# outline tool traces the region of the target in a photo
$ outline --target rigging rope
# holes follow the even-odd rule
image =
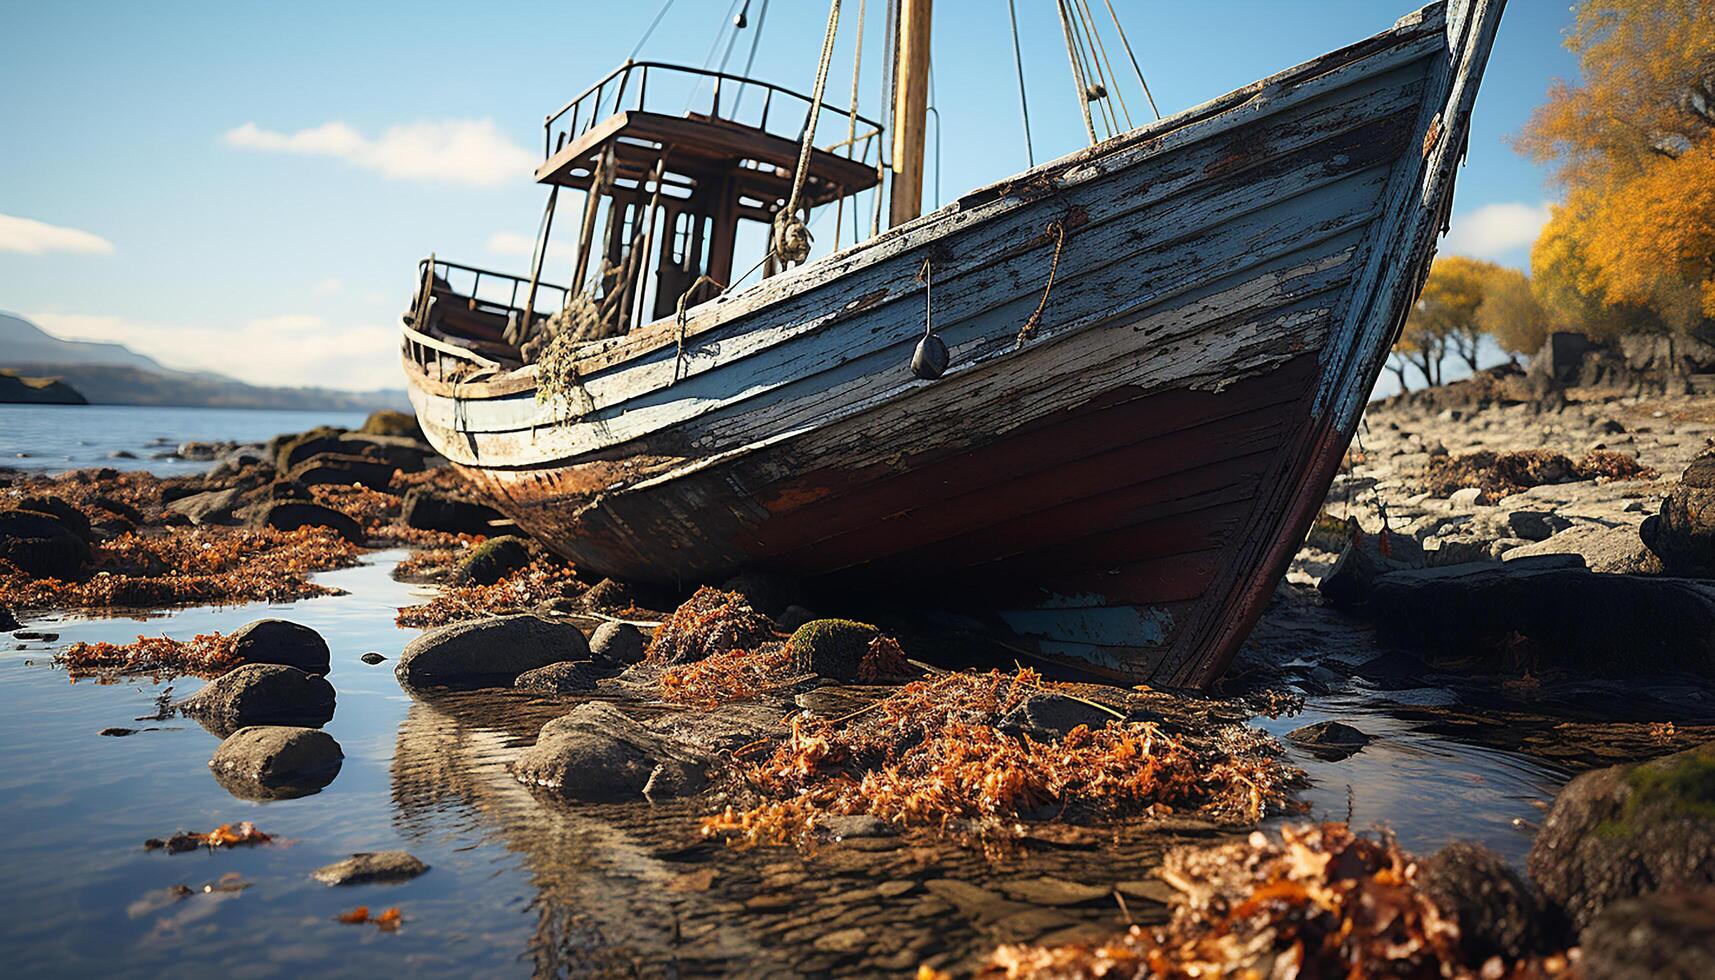
[[[1156,118],[1160,119],[1161,115],[1137,59],[1111,0],[1104,0],[1124,48],[1136,73],[1142,89]]]
[[[802,191],[808,175],[810,159],[839,21],[841,0],[831,0],[827,26],[811,99],[811,104],[803,135],[791,192],[785,206],[775,215],[773,225],[773,250],[786,263],[800,263],[809,257],[812,237],[806,224],[798,215]]]
[[[1039,326],[1041,317],[1054,285],[1058,266],[1066,239],[1064,219],[1056,218],[1047,225],[1046,232],[1055,238],[1055,248],[1045,288],[1037,306],[1020,329],[1015,339],[1015,349],[1021,349],[1035,334]]]
[[[848,118],[847,159],[854,159],[856,154],[856,123],[858,116],[860,91],[859,86],[861,68],[867,0],[859,0]],[[839,251],[843,220],[844,198],[842,193],[838,206],[834,239],[834,250]],[[858,225],[856,205],[854,200],[854,245],[857,241]]]
[[[1066,5],[1066,0],[1057,0],[1056,5],[1062,28],[1082,116],[1091,145],[1098,142],[1090,110],[1087,85],[1081,65]]]
[[[1026,146],[1028,166],[1034,167],[1034,156],[1023,65],[1016,9],[1016,0],[1008,0],[1017,77]]]
[[[640,38],[627,59],[633,61],[640,52],[673,4],[676,0],[665,0],[652,22]]]
[[[1097,69],[1105,87],[1111,84],[1111,92],[1113,99],[1117,101],[1120,114],[1124,117],[1127,130],[1133,128],[1133,123],[1118,83],[1118,75],[1115,71],[1105,49],[1105,44],[1096,28],[1094,18],[1089,6],[1089,0],[1076,0],[1085,28],[1086,36],[1094,44],[1093,55],[1097,63]],[[1105,106],[1111,119],[1114,118],[1113,108],[1111,104]]]
[[[766,23],[766,17],[769,7],[769,0],[763,0],[759,13],[756,28],[744,68],[744,81],[741,81],[739,92],[735,100],[732,112],[734,117],[738,116],[759,47],[760,40]]]

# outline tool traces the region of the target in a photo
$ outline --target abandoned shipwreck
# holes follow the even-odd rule
[[[426,259],[402,335],[412,399],[427,437],[513,520],[593,574],[684,583],[757,568],[906,592],[956,626],[994,636],[1006,661],[1020,651],[1125,682],[1201,685],[1219,675],[1258,616],[1322,500],[1444,228],[1476,94],[1502,12],[1503,0],[1453,0],[1408,14],[1389,30],[1178,114],[1134,128],[1115,105],[1092,22],[1060,9],[1091,146],[921,213],[931,0],[901,0],[890,23],[888,126],[822,102],[840,12],[835,0],[812,95],[725,73],[631,60],[548,118],[538,180],[550,188],[531,269],[519,277]],[[543,269],[558,210],[577,248],[570,284],[550,284]],[[833,253],[809,262],[808,220],[834,210]]]

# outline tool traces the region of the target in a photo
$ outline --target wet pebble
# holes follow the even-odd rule
[[[374,883],[396,883],[417,877],[430,869],[426,864],[406,851],[394,850],[379,852],[359,852],[348,858],[317,869],[310,874],[313,879],[331,886],[341,886]]]
[[[366,664],[373,665],[379,664],[386,661],[386,657],[376,652],[371,651],[363,654],[359,659]]]

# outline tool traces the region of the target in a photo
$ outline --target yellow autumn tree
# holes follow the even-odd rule
[[[1434,262],[1402,335],[1439,337],[1445,348],[1460,358],[1473,374],[1478,368],[1478,351],[1484,330],[1478,321],[1478,310],[1484,304],[1489,282],[1503,270],[1496,263],[1460,256],[1451,256]]]
[[[1715,100],[1715,0],[1581,0],[1565,44],[1578,56],[1581,76],[1576,84],[1557,81],[1517,142],[1521,150],[1536,160],[1553,164],[1568,194],[1532,251],[1535,296],[1558,319],[1594,335],[1667,328],[1689,331],[1715,315]]]
[[[1512,353],[1531,354],[1541,349],[1551,329],[1552,320],[1549,313],[1534,295],[1531,282],[1523,273],[1513,269],[1499,268],[1486,281],[1483,299],[1475,314],[1475,321],[1482,331],[1492,336],[1501,348]]]

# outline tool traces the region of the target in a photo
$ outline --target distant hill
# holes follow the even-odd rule
[[[79,393],[58,378],[23,377],[6,369],[0,369],[0,403],[83,405],[89,403]]]
[[[62,340],[49,334],[31,321],[12,314],[0,313],[0,366],[24,375],[58,377],[84,395],[90,404],[368,411],[383,408],[409,409],[408,399],[402,390],[353,391],[305,387],[259,387],[211,372],[188,372],[171,369],[120,344]]]

